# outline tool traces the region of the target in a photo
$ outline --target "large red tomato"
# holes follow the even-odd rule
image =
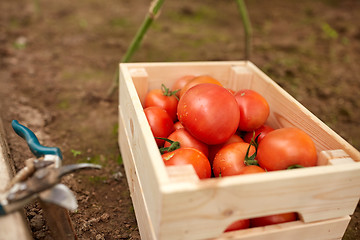
[[[214,159],[213,164],[213,172],[215,177],[221,176],[222,177],[227,176],[238,175],[242,174],[243,169],[246,165],[245,160],[247,149],[249,148],[249,144],[244,142],[239,142],[235,143],[232,143],[225,146],[217,153]],[[250,146],[249,156],[255,153],[255,146]]]
[[[166,166],[179,165],[184,165],[191,164],[194,168],[195,172],[196,172],[200,179],[210,178],[211,176],[211,169],[210,164],[207,158],[203,153],[196,149],[192,148],[180,148],[171,152],[165,153],[161,156]]]
[[[315,145],[310,136],[298,128],[288,127],[290,128],[283,128],[277,129],[267,134],[258,146],[257,159],[260,166],[269,171],[282,170],[299,165],[303,167],[307,167],[316,166],[317,162],[317,153]]]
[[[144,111],[154,137],[158,137],[165,138],[174,130],[174,125],[172,120],[168,114],[163,108],[153,106],[155,107],[149,107],[144,109]],[[159,139],[155,139],[158,146],[163,146],[164,144],[164,140]]]
[[[287,222],[296,221],[298,218],[297,213],[293,212],[288,213],[278,214],[261,217],[250,219],[250,226],[253,227],[257,227],[271,225],[283,223]]]
[[[164,85],[163,84],[161,89],[154,89],[149,91],[145,97],[144,105],[144,109],[145,108],[153,106],[157,106],[162,108],[165,109],[173,121],[176,121],[177,117],[177,109],[178,99],[175,94],[177,93],[171,91]]]
[[[186,130],[187,129],[194,137],[207,144],[220,144],[226,142],[236,131],[239,123],[240,113],[237,103],[233,95],[226,88],[213,84],[205,83],[203,84],[199,84],[189,89],[180,99],[178,106],[178,118]]]
[[[197,149],[202,152],[205,156],[208,156],[208,146],[204,143],[193,137],[186,129],[182,128],[176,130],[169,135],[168,138],[169,139],[180,143],[180,148],[193,148]],[[165,142],[164,147],[170,147],[171,143],[167,142]]]
[[[243,89],[235,93],[235,97],[239,107],[240,111],[240,115],[239,130],[244,131],[252,131],[258,128],[263,125],[266,121],[269,115],[270,111],[269,105],[265,98],[254,90],[247,89]]]

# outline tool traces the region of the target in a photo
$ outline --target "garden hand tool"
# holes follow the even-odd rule
[[[43,201],[53,203],[70,210],[75,210],[77,207],[77,202],[75,197],[69,188],[60,183],[63,176],[79,170],[92,168],[93,169],[101,169],[100,165],[84,163],[61,166],[62,156],[60,149],[56,147],[46,147],[41,145],[35,135],[32,131],[15,120],[12,121],[12,126],[15,132],[20,136],[25,139],[31,151],[38,159],[32,158],[27,160],[24,168],[20,170],[11,182],[7,190],[4,194],[0,194],[0,216],[7,214],[20,209],[25,205],[38,197]]]

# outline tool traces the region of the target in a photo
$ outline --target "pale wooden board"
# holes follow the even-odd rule
[[[242,230],[233,232],[225,233],[220,237],[212,239],[210,240],[283,240],[309,240],[341,240],[345,232],[349,222],[351,218],[348,216],[339,218],[322,221],[311,223],[303,223],[299,221],[275,225],[268,226]]]
[[[133,204],[140,233],[143,239],[155,240],[156,239],[154,230],[151,219],[149,215],[149,211],[145,199],[143,189],[140,183],[139,177],[138,177],[133,154],[131,150],[126,131],[125,130],[123,119],[120,109],[119,110],[119,145],[126,173],[130,194]]]
[[[25,217],[24,213],[20,212],[16,212],[0,218],[0,240],[21,239],[28,240],[32,238],[28,224]],[[0,196],[1,196],[7,185],[14,174],[14,170],[9,161],[10,160],[9,156],[9,152],[4,132],[3,125],[1,117],[0,118]]]
[[[238,219],[248,218],[295,211],[299,213],[305,222],[310,222],[349,215],[354,212],[360,193],[360,181],[359,168],[354,171],[352,164],[344,164],[336,168],[319,167],[308,169],[301,169],[289,171],[274,172],[245,176],[225,177],[221,179],[212,179],[199,181],[193,184],[188,182],[170,183],[163,187],[163,203],[161,239],[168,239],[172,236],[179,236],[174,239],[189,239],[194,236],[200,239],[204,239],[219,235],[229,224]]]

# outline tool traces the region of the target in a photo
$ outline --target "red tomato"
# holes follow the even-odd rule
[[[180,99],[185,93],[185,92],[194,86],[199,84],[206,83],[216,84],[217,85],[222,86],[222,85],[219,81],[212,77],[207,75],[203,75],[196,77],[191,80],[181,89],[180,94]]]
[[[213,145],[209,145],[208,150],[209,148],[209,156],[208,156],[211,166],[213,162],[215,156],[220,149],[227,145],[231,143],[240,142],[244,142],[244,141],[239,135],[235,134],[229,138],[229,140],[222,144]]]
[[[289,212],[291,213],[278,214],[267,216],[250,219],[250,226],[253,227],[257,227],[270,225],[277,224],[294,221],[298,220],[298,218],[297,213],[293,212]]]
[[[239,175],[242,171],[245,166],[245,158],[246,154],[249,144],[244,142],[238,143],[232,143],[225,146],[217,153],[214,159],[213,164],[213,172],[215,177],[217,177],[221,174],[222,177],[225,176]],[[255,153],[255,146],[250,146],[249,156]]]
[[[179,149],[166,153],[162,155],[162,158],[166,166],[179,165],[184,165],[191,164],[194,168],[195,172],[196,172],[200,179],[210,178],[211,176],[211,169],[210,164],[207,158],[203,153],[196,149],[192,148],[179,148]]]
[[[174,131],[173,121],[172,120],[168,114],[163,108],[159,107],[149,107],[144,109],[144,111],[154,137],[158,137],[165,138],[172,132]],[[156,139],[155,139],[157,144],[159,147],[164,145],[164,140]]]
[[[264,169],[256,165],[248,165],[250,166],[245,166],[240,172],[240,174],[251,174],[260,173],[267,172]]]
[[[260,133],[260,136],[258,138],[258,143],[260,143],[265,136],[270,132],[274,130],[273,128],[267,125],[262,125],[261,127],[255,130],[255,135],[253,131],[249,132],[246,132],[243,138],[245,142],[250,143],[250,142],[254,135],[256,138]]]
[[[208,146],[204,143],[198,140],[191,135],[186,129],[182,128],[176,130],[169,135],[168,138],[169,139],[173,141],[176,141],[180,143],[180,148],[193,148],[197,149],[202,152],[205,156],[208,156]],[[167,142],[165,142],[164,147],[170,147],[171,143]]]
[[[176,121],[177,117],[177,110],[178,98],[176,97],[174,92],[172,92],[167,88],[166,88],[163,84],[161,89],[156,89],[150,90],[147,94],[145,98],[144,104],[144,108],[150,107],[153,106],[157,106],[162,108],[165,109],[173,121]]]
[[[186,75],[184,76],[183,76],[177,79],[174,83],[172,87],[172,91],[175,91],[180,90],[176,94],[176,96],[180,97],[180,92],[183,87],[184,88],[185,85],[190,81],[196,77],[193,75]]]
[[[178,121],[174,123],[174,127],[176,129],[174,130],[184,128],[182,124],[180,124],[182,123]]]
[[[269,104],[263,96],[256,92],[252,90],[248,89],[237,91],[234,95],[238,104],[240,111],[240,115],[239,130],[244,131],[252,131],[264,125],[269,115],[270,111]]]
[[[224,232],[236,231],[237,230],[246,229],[250,227],[250,220],[248,219],[240,219],[242,220],[238,220],[234,222],[226,228]]]
[[[183,126],[195,137],[206,144],[220,144],[225,142],[236,132],[240,116],[239,110],[234,96],[226,89],[214,84],[205,83],[203,84],[199,84],[189,89],[180,99],[178,106],[178,117]]]
[[[269,171],[279,170],[283,170],[296,165],[300,165],[303,167],[307,167],[316,166],[317,162],[317,154],[315,145],[310,136],[301,130],[297,128],[281,128],[273,131],[267,134],[265,138],[261,141],[258,147],[257,157],[256,157],[260,166]]]

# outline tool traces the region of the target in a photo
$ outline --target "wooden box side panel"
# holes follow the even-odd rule
[[[135,175],[139,180],[139,184],[141,187],[141,192],[147,205],[148,214],[154,226],[155,235],[159,225],[161,200],[160,183],[161,181],[165,181],[168,177],[159,152],[142,108],[134,85],[128,71],[120,71],[119,96],[119,100],[120,104],[119,109],[119,113],[122,119],[122,123],[118,126],[124,129],[119,132],[121,152],[126,152],[131,148],[131,155],[125,155],[124,161],[133,162],[134,168],[134,172],[126,172],[127,175]],[[128,144],[121,142],[127,138]],[[120,135],[124,133],[125,131],[126,135]]]
[[[238,65],[245,66],[247,62],[180,62],[176,63],[130,63],[126,64],[126,65],[130,72],[143,71],[140,69],[144,69],[147,73],[148,77],[147,91],[156,88],[160,88],[161,84],[166,84],[166,86],[170,88],[177,79],[185,75],[192,75],[196,76],[203,75],[209,75],[217,79],[225,85],[228,85],[229,80],[228,78],[231,71],[231,65]],[[139,93],[141,102],[143,99],[144,95],[140,94]]]
[[[185,183],[171,184],[163,187],[164,196],[163,201],[163,213],[161,229],[161,239],[170,239],[169,237],[175,235],[180,239],[204,239],[219,236],[224,229],[233,222],[237,220],[288,212],[298,212],[304,222],[311,222],[344,216],[352,214],[358,201],[360,193],[360,164],[345,164],[334,167],[323,166],[305,169],[300,169],[242,176],[225,177],[221,179],[212,179],[199,181],[195,183]]]
[[[140,233],[143,239],[156,240],[154,229],[149,213],[148,207],[146,201],[143,194],[143,190],[138,176],[133,153],[129,141],[129,139],[125,130],[124,121],[120,109],[119,110],[119,147],[120,147],[124,165],[126,173],[127,180],[129,187],[130,195],[132,199],[133,204]]]
[[[226,233],[224,233],[221,237],[212,239],[210,240],[290,240],[302,240],[306,239],[317,240],[340,240],[344,234],[350,220],[349,216],[345,217],[322,221],[311,223],[293,222],[281,224],[274,226],[269,226],[257,228],[249,229]]]

